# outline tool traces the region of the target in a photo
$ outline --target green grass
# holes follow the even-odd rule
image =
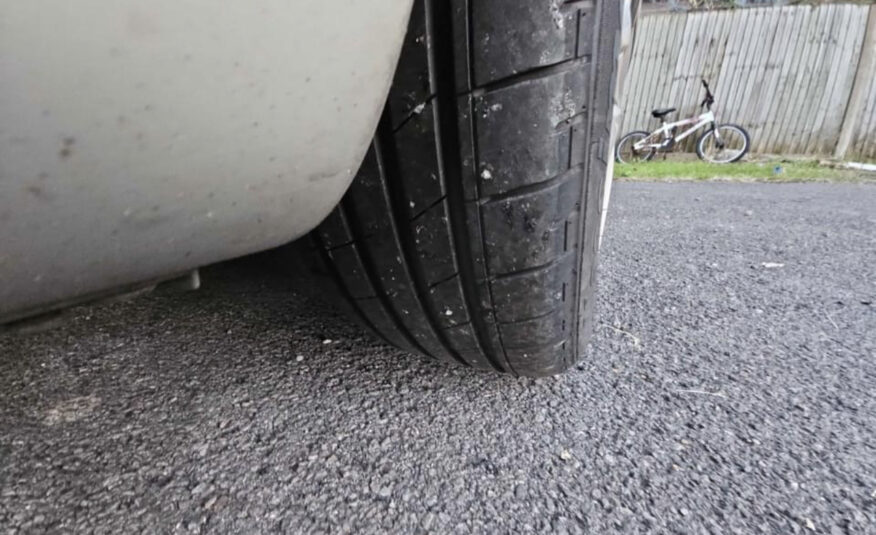
[[[777,160],[758,162],[742,162],[722,165],[703,162],[698,160],[692,161],[675,161],[668,160],[647,162],[636,164],[615,164],[615,178],[619,180],[681,180],[685,181],[696,180],[717,180],[773,182],[856,182],[876,180],[876,175],[862,171],[833,168],[821,165],[816,161],[783,161]],[[780,172],[775,171],[777,166],[781,167]]]

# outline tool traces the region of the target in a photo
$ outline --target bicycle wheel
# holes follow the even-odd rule
[[[713,163],[722,164],[736,162],[743,158],[750,148],[750,138],[748,132],[740,126],[731,124],[722,124],[703,133],[697,141],[696,150],[700,159]],[[717,130],[718,136],[714,136]]]
[[[616,161],[620,163],[635,163],[647,161],[653,158],[655,151],[653,146],[642,150],[636,150],[634,146],[637,143],[647,138],[651,134],[643,131],[635,131],[627,134],[620,139],[616,145],[615,154]]]

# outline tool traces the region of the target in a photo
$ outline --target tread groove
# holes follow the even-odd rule
[[[569,253],[565,253],[560,255],[546,263],[531,267],[506,273],[496,274],[492,274],[489,280],[492,281],[497,281],[504,280],[516,277],[525,276],[540,272],[549,269],[555,265],[564,261],[569,255]]]
[[[594,4],[593,0],[565,0],[562,4],[562,9],[585,9],[592,8]]]
[[[436,206],[440,204],[446,199],[446,195],[442,195],[442,196],[423,209],[415,215],[411,217],[410,222],[414,222],[430,210]]]
[[[423,108],[429,105],[434,99],[436,95],[430,95],[422,102],[416,107],[409,112],[398,124],[392,127],[392,133],[395,134],[400,130],[414,117],[422,112]]]
[[[384,111],[375,138],[375,150],[378,160],[378,166],[383,177],[381,189],[387,203],[389,213],[388,218],[403,261],[403,267],[409,281],[415,301],[422,311],[430,329],[446,352],[455,360],[462,364],[469,364],[454,350],[441,330],[433,314],[421,281],[425,280],[422,267],[413,254],[416,249],[414,240],[410,233],[409,221],[405,220],[404,211],[405,195],[404,182],[400,176],[389,114]]]
[[[471,96],[478,97],[503,89],[516,86],[521,83],[548,77],[559,74],[573,71],[590,63],[590,56],[586,56],[575,57],[553,64],[545,66],[539,66],[523,72],[519,72],[490,82],[477,87],[470,92]],[[463,96],[468,93],[463,93],[457,96]]]
[[[578,178],[576,172],[581,170],[582,166],[577,165],[547,180],[531,184],[523,185],[501,193],[485,196],[478,201],[480,205],[485,205],[510,200],[518,199],[535,193],[539,193],[559,186],[571,179]]]
[[[587,122],[589,119],[589,110],[585,108],[584,109],[564,120],[559,122],[556,126],[556,130],[561,130],[571,126],[576,126],[583,123]]]
[[[335,251],[339,249],[353,245],[356,242],[352,241],[349,241],[329,247],[325,247],[325,250],[331,252],[331,251]]]
[[[429,354],[407,329],[402,321],[400,316],[390,301],[386,292],[382,285],[371,255],[367,247],[358,247],[358,243],[363,243],[358,233],[358,225],[349,225],[354,238],[354,245],[359,253],[365,271],[365,275],[374,291],[376,297],[383,306],[398,331],[406,341],[418,351],[424,354]],[[349,198],[345,196],[339,206],[340,213],[349,221],[357,221],[354,207],[350,206]]]
[[[569,223],[567,219],[565,222],[564,220],[563,239],[563,250],[564,252],[568,251],[568,235]]]
[[[556,313],[562,307],[557,307],[552,309],[547,312],[542,313],[532,316],[520,319],[501,321],[498,324],[501,326],[507,326],[516,325],[527,322],[544,318]]]
[[[458,272],[453,274],[439,280],[433,283],[429,284],[429,289],[432,289],[459,276]]]
[[[466,245],[468,241],[465,231],[466,227],[465,198],[462,182],[457,124],[456,95],[454,90],[455,60],[451,33],[453,20],[450,3],[445,1],[425,0],[427,30],[432,35],[434,44],[429,50],[430,77],[438,95],[433,104],[436,116],[436,141],[441,179],[447,191],[448,218],[447,222],[453,250],[456,256],[458,274],[463,288],[464,306],[472,324],[478,345],[485,357],[496,370],[514,372],[501,350],[504,366],[500,364],[494,349],[486,338],[487,326],[475,300],[478,293],[472,252]],[[471,1],[467,5],[469,12],[467,32],[471,44]],[[473,75],[469,67],[469,79]]]
[[[386,343],[391,344],[390,340],[372,323],[357,304],[355,299],[351,295],[338,271],[336,266],[329,257],[328,252],[322,239],[315,231],[311,235],[321,260],[329,272],[329,274],[342,295],[350,304],[358,318],[369,330]]]

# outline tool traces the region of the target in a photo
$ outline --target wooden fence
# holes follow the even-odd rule
[[[717,100],[716,111],[719,121],[739,123],[751,132],[754,152],[829,155],[867,159],[876,158],[876,21],[876,5],[828,4],[817,6],[786,6],[700,12],[645,14],[640,20],[629,73],[622,99],[624,110],[622,133],[638,129],[651,129],[658,124],[649,112],[656,107],[678,107],[678,117],[697,115],[703,95],[700,78],[709,80]]]

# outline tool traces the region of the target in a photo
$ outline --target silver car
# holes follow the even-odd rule
[[[631,37],[636,3],[630,0],[351,0],[340,4],[305,0],[253,2],[95,0],[26,2],[0,1],[0,323],[10,327],[65,307],[142,289],[180,277],[195,286],[197,267],[306,239],[365,325],[391,344],[456,364],[529,376],[556,374],[576,362],[591,330],[596,255],[609,187],[616,85]]]

